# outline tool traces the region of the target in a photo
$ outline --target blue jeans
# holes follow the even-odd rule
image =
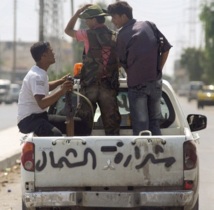
[[[141,85],[136,86],[128,89],[128,95],[130,107],[130,113],[132,122],[133,134],[134,135],[139,135],[139,132],[145,130],[150,130],[152,133],[152,135],[161,135],[160,127],[159,125],[159,121],[161,118],[161,109],[160,104],[162,92],[162,80],[160,80],[156,81],[146,82]]]

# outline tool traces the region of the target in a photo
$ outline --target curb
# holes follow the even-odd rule
[[[18,160],[20,160],[21,153],[22,152],[18,151],[17,152],[8,157],[4,158],[6,159],[0,160],[0,171],[4,171],[6,168],[10,168],[16,164]]]
[[[17,126],[14,126],[0,131],[0,171],[4,171],[4,170],[13,166],[18,162],[20,161],[21,149],[22,147],[20,143],[20,140],[23,135],[18,130]]]

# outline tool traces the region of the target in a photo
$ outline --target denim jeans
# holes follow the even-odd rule
[[[161,135],[160,127],[159,125],[159,121],[161,118],[161,110],[160,103],[162,92],[162,80],[160,80],[156,81],[146,82],[142,84],[128,89],[128,93],[130,108],[130,113],[132,122],[133,134],[134,135],[139,135],[139,132],[145,130],[150,130],[153,136],[154,135]]]

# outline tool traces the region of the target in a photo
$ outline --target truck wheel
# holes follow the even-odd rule
[[[198,101],[197,104],[198,109],[201,109],[199,108],[203,109],[204,108],[204,104],[200,101]]]
[[[199,100],[197,103],[197,108],[200,109],[201,107],[201,102]]]

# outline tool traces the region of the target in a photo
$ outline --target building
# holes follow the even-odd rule
[[[12,74],[15,74],[15,81],[17,82],[22,81],[22,80],[24,76],[32,65],[36,64],[35,63],[30,53],[30,47],[32,46],[33,42],[17,42],[16,47],[16,62],[15,60],[16,66],[15,64],[16,67],[14,71],[14,62],[13,58],[14,52],[14,42],[10,41],[5,41],[7,42],[0,42],[0,79],[7,79],[11,80],[12,76]],[[54,69],[55,68],[56,73],[58,72],[65,71],[65,68],[69,66],[72,67],[73,65],[71,45],[72,44],[66,41],[61,41],[59,46],[59,44],[57,44],[57,45],[51,42],[51,44],[54,50],[56,59],[56,63],[50,68]]]

